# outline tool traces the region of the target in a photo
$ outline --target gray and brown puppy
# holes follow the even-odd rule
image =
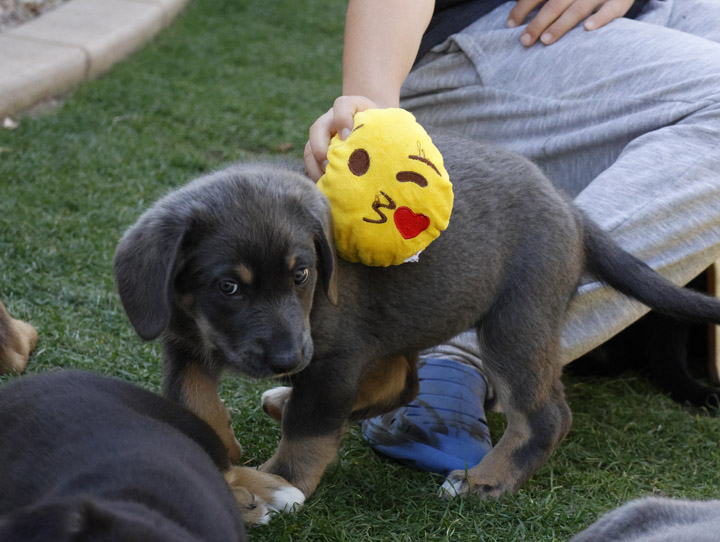
[[[282,167],[263,165],[235,166],[194,181],[157,202],[121,239],[115,258],[115,273],[122,302],[135,329],[144,340],[161,336],[164,348],[164,392],[187,406],[216,429],[235,458],[240,450],[228,426],[228,416],[216,393],[221,372],[229,368],[254,377],[288,376],[294,386],[286,402],[280,401],[283,433],[278,449],[262,469],[282,476],[309,496],[338,450],[343,426],[350,419],[377,414],[404,403],[416,392],[415,354],[471,327],[477,328],[483,360],[508,423],[502,438],[480,463],[466,472],[451,472],[445,486],[457,492],[493,496],[516,491],[547,459],[571,427],[571,414],[564,396],[557,353],[561,323],[584,270],[655,309],[681,317],[720,322],[720,301],[675,286],[623,250],[556,191],[536,167],[519,156],[472,142],[433,135],[454,185],[455,202],[449,228],[422,253],[418,263],[377,269],[334,259],[331,218],[327,201],[307,177]],[[424,175],[426,165],[418,162],[416,174]]]

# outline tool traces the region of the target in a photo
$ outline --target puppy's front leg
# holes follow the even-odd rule
[[[355,380],[345,372],[344,376],[339,369],[321,370],[313,364],[299,375],[293,383],[292,392],[282,414],[282,438],[272,458],[261,466],[261,470],[280,476],[301,490],[307,498],[316,488],[326,468],[336,457],[341,441],[343,427],[350,415],[354,398],[357,390],[355,385],[348,385]]]
[[[281,476],[286,479],[294,486],[300,489],[306,497],[310,496],[317,487],[325,470],[335,458],[339,449],[342,433],[342,429],[337,429],[328,434],[309,436],[302,438],[289,437],[283,436],[272,458],[260,467],[262,471]]]
[[[163,392],[166,397],[183,405],[212,427],[227,449],[230,462],[236,462],[242,457],[242,447],[236,439],[232,428],[230,415],[219,397],[218,392],[219,375],[213,375],[202,366],[195,363],[178,363],[176,359],[166,359],[164,364],[163,385]]]

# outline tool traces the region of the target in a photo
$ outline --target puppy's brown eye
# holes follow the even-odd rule
[[[235,281],[226,279],[219,282],[219,288],[223,294],[230,297],[239,295],[240,290],[239,285]]]
[[[309,270],[306,268],[300,268],[295,271],[294,280],[296,285],[301,285],[308,281],[309,275]]]

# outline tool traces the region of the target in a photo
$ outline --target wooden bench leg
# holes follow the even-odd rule
[[[708,350],[709,356],[709,372],[712,382],[716,384],[720,383],[720,326],[711,325],[709,329],[709,346]],[[720,297],[720,259],[708,268],[708,292],[716,297]]]

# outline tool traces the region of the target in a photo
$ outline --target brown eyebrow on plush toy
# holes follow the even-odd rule
[[[421,187],[425,187],[428,186],[428,181],[419,173],[412,171],[403,171],[396,174],[396,179],[400,182],[412,182]],[[408,158],[422,162],[430,167],[440,176],[442,176],[437,167],[428,159],[423,156],[417,155],[409,155]]]
[[[429,184],[425,177],[418,173],[413,171],[402,171],[398,173],[397,172],[396,177],[397,181],[402,182],[411,182],[416,184],[421,187],[425,187]]]
[[[443,176],[442,175],[436,166],[428,159],[423,156],[413,155],[409,155],[408,158],[420,161],[431,167],[439,176]]]

